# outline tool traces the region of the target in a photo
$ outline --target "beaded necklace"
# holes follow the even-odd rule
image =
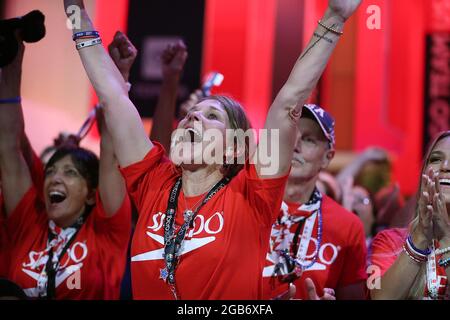
[[[322,194],[315,188],[310,200],[299,208],[300,210],[313,212],[313,214],[305,220],[304,216],[295,222],[299,223],[303,221],[305,225],[303,230],[302,235],[298,249],[293,252],[294,256],[291,255],[288,248],[279,250],[279,254],[289,263],[298,267],[303,271],[308,269],[316,263],[322,240],[323,220],[322,209]],[[306,254],[311,238],[316,218],[318,218],[317,244],[315,250],[312,260],[305,264]],[[286,227],[290,227],[290,223],[282,223],[286,229]],[[297,230],[300,231],[301,224]],[[292,247],[294,247],[295,243],[292,243]]]

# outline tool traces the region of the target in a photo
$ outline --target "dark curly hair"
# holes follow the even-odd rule
[[[45,167],[45,173],[47,169],[66,156],[70,156],[73,163],[75,167],[86,181],[88,186],[90,190],[97,188],[98,184],[99,176],[99,160],[97,156],[92,152],[86,149],[80,147],[70,146],[65,146],[58,148],[48,162]]]

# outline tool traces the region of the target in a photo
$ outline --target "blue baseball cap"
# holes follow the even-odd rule
[[[318,123],[322,130],[325,136],[330,143],[330,147],[334,147],[335,143],[335,121],[333,117],[326,111],[319,106],[314,104],[305,104],[303,107],[307,109],[314,117]]]

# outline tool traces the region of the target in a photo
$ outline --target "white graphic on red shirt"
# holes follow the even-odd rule
[[[224,223],[223,212],[217,212],[207,219],[201,213],[195,216],[193,228],[188,231],[186,238],[182,243],[180,254],[182,255],[202,247],[216,240],[215,235],[219,233],[223,230]],[[147,231],[146,235],[161,245],[161,248],[136,255],[131,258],[132,262],[142,261],[161,260],[163,259],[164,247],[164,236],[154,233],[162,229],[163,229],[165,213],[158,212],[152,216],[153,225],[146,228],[154,232]],[[201,234],[206,234],[211,236],[192,238],[196,236]]]
[[[45,272],[45,268],[49,257],[49,252],[52,247],[54,251],[53,260],[56,263],[68,239],[72,236],[74,232],[73,228],[68,228],[62,231],[58,238],[53,240],[57,244],[52,243],[47,245],[45,249],[41,251],[29,251],[28,258],[22,265],[22,271],[37,282],[32,287],[24,289],[25,294],[30,297],[34,297],[45,296],[47,279]],[[83,265],[82,261],[84,261],[88,254],[88,249],[85,242],[75,242],[67,251],[63,258],[61,260],[55,278],[55,288],[57,288],[70,276],[81,269]]]
[[[280,259],[279,250],[283,248],[283,242],[282,231],[278,226],[272,227],[270,247],[270,252],[267,253],[266,258],[270,265],[265,267],[263,271],[263,277],[272,277],[276,266],[280,261]],[[327,243],[322,243],[319,249],[317,260],[312,266],[307,269],[307,271],[323,271],[335,261],[338,256],[341,247],[329,242]],[[305,258],[305,263],[307,263],[313,259],[318,243],[317,239],[315,237],[311,237],[308,246],[307,254]],[[284,229],[284,238],[291,244],[295,235],[290,230]],[[284,275],[288,273],[286,264],[281,264],[280,274]]]

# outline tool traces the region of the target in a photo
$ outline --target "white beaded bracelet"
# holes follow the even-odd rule
[[[438,255],[444,254],[448,252],[450,252],[450,247],[448,247],[444,248],[440,249],[440,248],[435,250],[435,253]]]
[[[101,38],[97,38],[90,40],[78,43],[77,45],[76,43],[76,49],[78,50],[92,46],[97,45],[102,43],[102,42]]]

